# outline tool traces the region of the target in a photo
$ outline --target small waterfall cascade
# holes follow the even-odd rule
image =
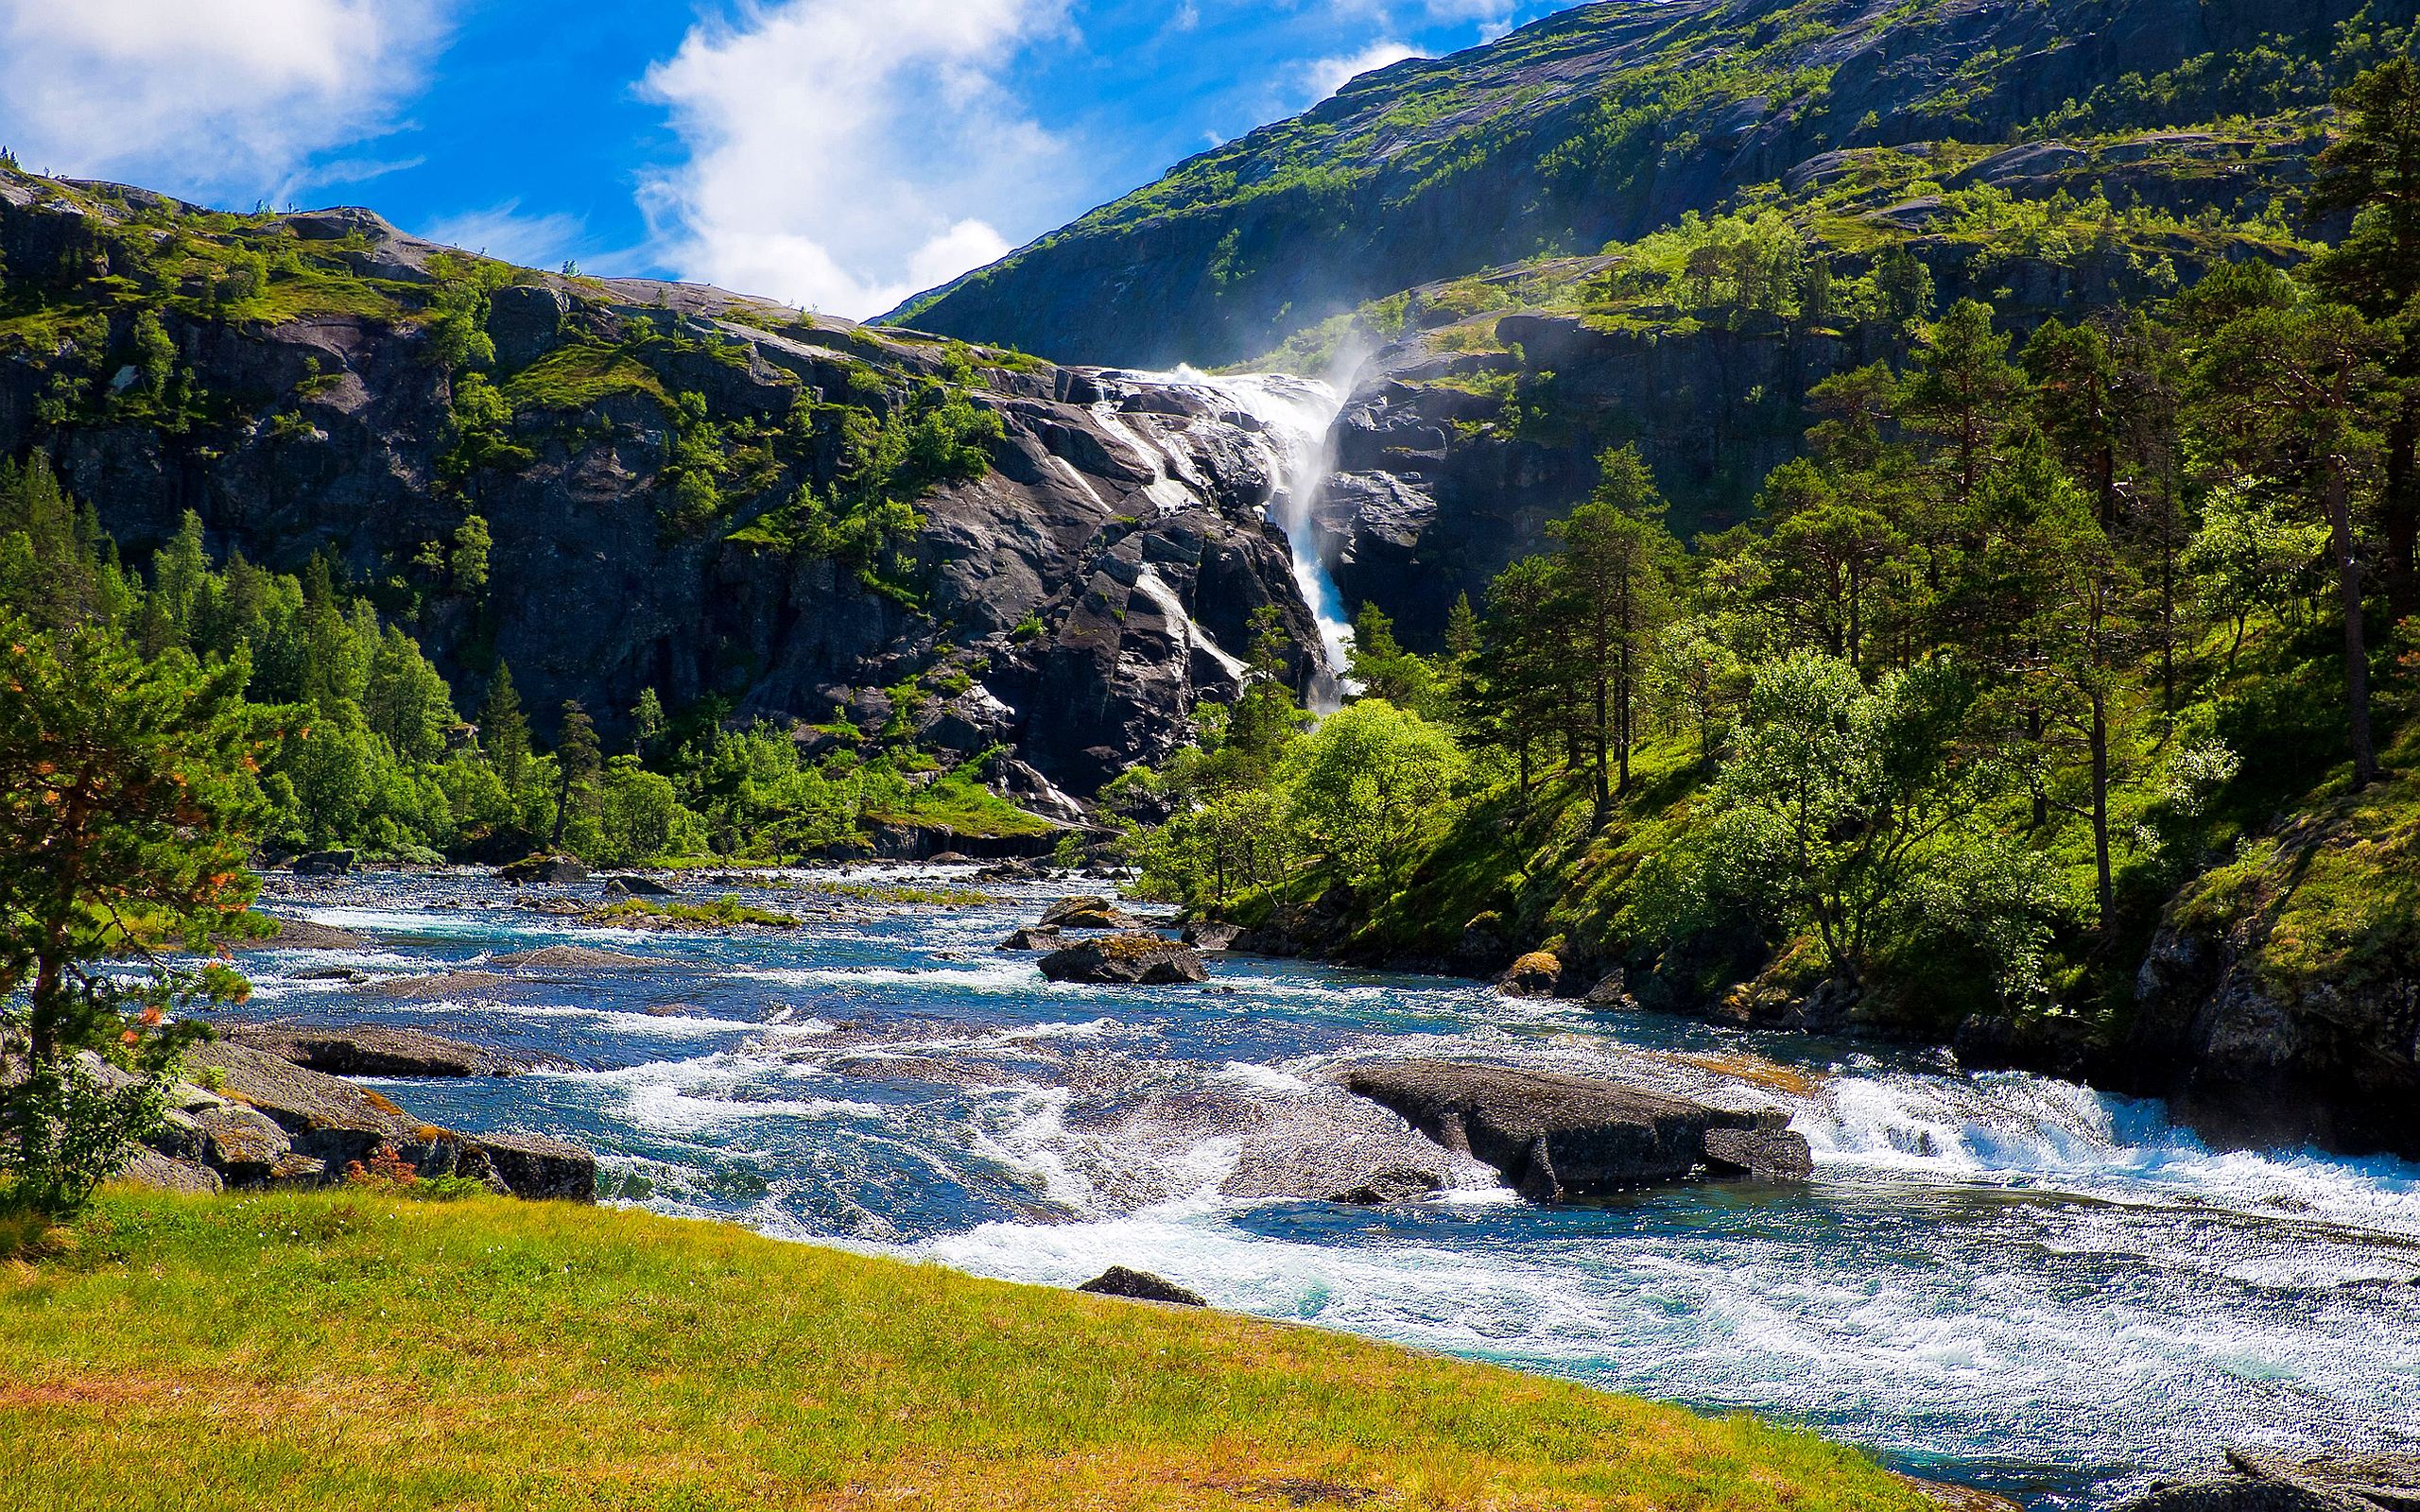
[[[1298,587],[1318,622],[1324,665],[1310,694],[1314,712],[1324,715],[1340,708],[1351,633],[1316,524],[1315,511],[1334,466],[1333,425],[1344,404],[1344,391],[1329,383],[1281,373],[1214,376],[1184,366],[1172,371],[1118,374],[1137,382],[1192,391],[1214,406],[1241,414],[1256,423],[1255,437],[1264,448],[1273,492],[1267,507],[1288,535]]]

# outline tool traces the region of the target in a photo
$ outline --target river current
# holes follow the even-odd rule
[[[1058,987],[994,945],[1065,887],[1013,885],[976,907],[889,906],[786,887],[683,885],[810,917],[797,934],[677,935],[596,927],[522,905],[550,895],[447,874],[370,876],[268,901],[269,909],[370,936],[369,952],[270,951],[247,959],[258,991],[245,1017],[413,1025],[576,1067],[496,1080],[388,1084],[414,1113],[470,1130],[559,1135],[598,1152],[608,1196],[669,1213],[736,1220],[776,1236],[904,1255],[1020,1281],[1067,1286],[1117,1263],[1167,1275],[1230,1310],[1314,1324],[1715,1410],[1745,1409],[1810,1425],[1916,1473],[1991,1487],[2043,1508],[2098,1507],[2154,1478],[2211,1468],[2222,1444],[2294,1449],[2420,1448],[2420,1165],[2302,1152],[2215,1153],[2148,1104],[2026,1074],[1970,1074],[1921,1055],[1502,998],[1476,985],[1241,957],[1215,958],[1210,989]],[[1584,1207],[1526,1205],[1474,1171],[1436,1199],[1373,1209],[1219,1195],[1239,1154],[1217,1110],[1307,1106],[1324,1068],[1370,1055],[1459,1056],[1622,1077],[1738,1106],[1783,1106],[1817,1153],[1810,1184],[1664,1188]],[[568,943],[646,958],[650,966],[518,972],[505,988],[396,993],[393,978],[479,969],[500,954]],[[890,869],[849,882],[963,885],[964,873]]]

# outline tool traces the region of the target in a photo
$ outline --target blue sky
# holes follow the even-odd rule
[[[1353,74],[1402,57],[1468,47],[1572,0],[0,0],[0,140],[35,170],[126,180],[218,206],[368,204],[407,230],[543,266],[576,259],[586,271],[700,279],[861,318],[983,262],[1151,179],[1181,158],[1312,104]]]

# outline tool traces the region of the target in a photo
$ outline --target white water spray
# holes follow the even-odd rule
[[[1344,404],[1344,390],[1336,385],[1282,373],[1214,376],[1186,366],[1171,371],[1115,375],[1165,387],[1189,390],[1212,404],[1245,416],[1255,422],[1274,490],[1267,507],[1288,535],[1298,589],[1317,618],[1324,672],[1310,691],[1314,712],[1325,715],[1339,708],[1351,634],[1316,520],[1316,509],[1334,466],[1333,425]]]

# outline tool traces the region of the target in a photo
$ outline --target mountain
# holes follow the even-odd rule
[[[895,313],[896,322],[1064,360],[1150,366],[1236,363],[1261,356],[1304,327],[1400,290],[1538,256],[1590,253],[1724,203],[1745,188],[1803,178],[1826,154],[1934,143],[2010,145],[2142,132],[2312,107],[2413,13],[2407,0],[1614,0],[1567,11],[1445,60],[1408,61],[1359,78],[1319,107],[1183,163],[1163,179]],[[2206,163],[2120,174],[2111,192],[2161,196],[2160,180],[2206,178]]]
[[[584,699],[612,739],[645,689],[673,709],[858,726],[964,754],[1010,744],[1051,781],[1085,795],[1133,762],[1167,753],[1201,700],[1235,697],[1256,611],[1273,608],[1299,645],[1318,644],[1283,536],[1262,517],[1278,463],[1256,421],[1206,412],[1202,402],[924,335],[876,332],[705,287],[543,274],[467,256],[406,236],[366,210],[248,216],[216,213],[133,188],[40,178],[0,166],[0,455],[41,450],[134,561],[197,512],[214,552],[296,573],[317,560],[413,631],[470,706],[501,660],[534,709]],[[490,541],[477,572],[452,560],[477,530]]]

